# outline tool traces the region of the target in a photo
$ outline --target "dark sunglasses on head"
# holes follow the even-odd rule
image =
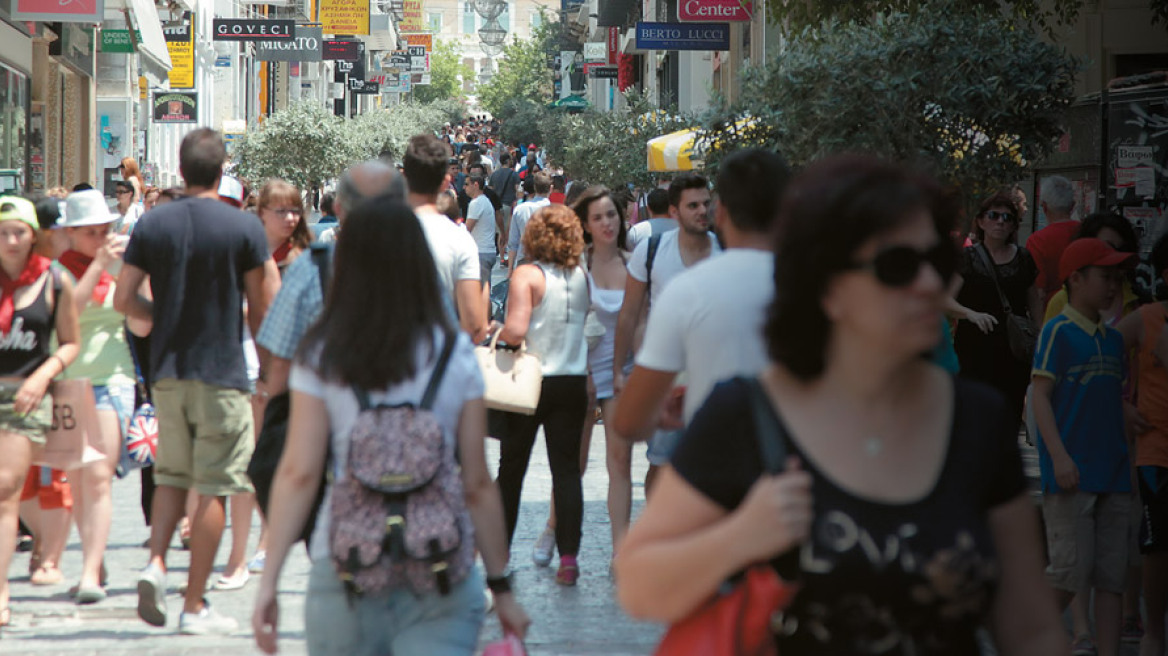
[[[924,252],[909,246],[893,246],[880,251],[872,260],[866,263],[858,264],[856,268],[871,271],[878,281],[889,287],[904,287],[910,285],[917,277],[923,264],[929,264],[946,284],[951,280],[956,271],[957,262],[955,250],[946,243],[942,242]]]
[[[1017,217],[1013,214],[1009,212],[997,211],[992,210],[986,212],[984,216],[993,221],[1010,222],[1012,223],[1017,221]]]

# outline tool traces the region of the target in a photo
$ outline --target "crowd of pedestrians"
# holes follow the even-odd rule
[[[228,156],[220,134],[195,129],[180,144],[181,190],[147,187],[133,159],[123,160],[113,208],[98,190],[81,189],[37,202],[0,196],[0,533],[0,570],[11,573],[19,522],[31,532],[30,581],[41,586],[65,584],[59,563],[73,522],[81,539],[81,576],[70,591],[79,605],[103,602],[112,503],[136,409],[151,400],[159,425],[155,463],[142,472],[149,555],[136,578],[139,617],[155,627],[170,624],[168,551],[177,533],[191,551],[176,627],[184,634],[231,634],[241,622],[210,607],[206,591],[240,589],[261,572],[251,626],[260,650],[275,653],[280,633],[280,575],[302,539],[312,562],[306,591],[306,642],[312,654],[473,654],[488,612],[520,640],[532,622],[512,587],[509,562],[518,557],[555,570],[556,584],[577,587],[587,566],[615,579],[621,605],[634,617],[678,624],[762,568],[793,593],[774,610],[767,642],[783,654],[980,654],[991,643],[1000,653],[1114,656],[1123,641],[1141,641],[1141,656],[1163,656],[1168,602],[1168,479],[1168,304],[1138,297],[1130,282],[1139,244],[1129,222],[1106,212],[1076,220],[1071,182],[1056,176],[1043,179],[1037,204],[1050,225],[1020,241],[1026,194],[1008,187],[979,202],[968,226],[952,191],[905,167],[867,156],[831,156],[794,173],[774,151],[744,147],[722,158],[713,177],[683,171],[646,190],[610,189],[565,177],[535,144],[513,149],[495,141],[497,124],[473,121],[410,139],[398,163],[383,159],[353,164],[319,202],[327,228],[309,226],[314,194],[277,179],[247,185],[224,174]],[[50,383],[87,381],[95,416],[88,444],[99,456],[60,471],[32,463],[56,427]],[[540,434],[551,466],[552,506],[530,554],[513,553],[525,476]],[[499,403],[482,358],[509,351],[537,362],[535,402],[523,412]],[[603,426],[610,536],[585,532],[582,480],[597,422]],[[1040,504],[1034,502],[1022,465],[1020,431],[1038,450]],[[259,484],[257,439],[278,441],[270,488]],[[649,460],[645,507],[633,517],[632,461]],[[1168,281],[1168,237],[1151,248],[1151,266]],[[213,564],[229,518],[232,540],[226,566],[216,578]],[[13,614],[5,576],[0,579],[0,633]],[[598,541],[611,541],[613,560],[600,565],[586,556]],[[248,558],[249,533],[260,504],[260,550]],[[487,436],[499,440],[497,479],[487,466]]]

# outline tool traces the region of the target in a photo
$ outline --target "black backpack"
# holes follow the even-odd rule
[[[272,484],[285,446],[290,414],[290,393],[285,391],[270,398],[265,409],[262,425],[247,472],[255,489],[256,500],[264,516],[268,516]],[[331,274],[331,244],[317,244],[311,245],[311,257],[318,270],[321,285],[322,299],[326,298]],[[327,460],[331,460],[331,442],[330,438],[330,455],[326,460],[325,471],[311,512],[299,537],[307,544],[315,527],[316,518],[323,499],[326,487],[325,481],[329,467]]]

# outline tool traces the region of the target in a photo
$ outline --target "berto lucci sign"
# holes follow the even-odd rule
[[[752,20],[753,4],[750,0],[679,0],[678,7],[678,17],[680,21],[728,21],[739,22]]]

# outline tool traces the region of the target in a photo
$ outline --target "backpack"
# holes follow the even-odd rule
[[[419,596],[437,591],[444,596],[470,573],[474,564],[473,529],[465,502],[456,456],[431,408],[456,339],[448,334],[420,404],[372,405],[365,389],[352,388],[361,407],[350,435],[348,456],[343,475],[337,478],[332,487],[329,545],[332,562],[350,597],[406,587]]]

